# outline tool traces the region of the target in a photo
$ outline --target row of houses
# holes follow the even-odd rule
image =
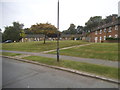
[[[106,42],[106,38],[119,38],[120,34],[119,36],[120,30],[120,20],[116,19],[119,17],[113,16],[113,18],[112,22],[99,26],[95,28],[90,32],[86,34],[77,34],[73,35],[67,34],[61,34],[60,39],[61,40],[79,40],[77,39],[81,40],[85,40],[89,42],[97,42],[95,43],[100,42]],[[32,34],[34,35],[26,35],[26,37],[22,38],[21,42],[34,41],[39,41],[44,40],[44,35],[42,34],[36,35]],[[57,39],[57,37],[51,38],[52,37],[48,37],[45,39],[50,40],[52,41]]]
[[[96,28],[91,32],[87,35],[87,40],[90,42],[105,42],[106,40],[106,38],[119,38],[120,27],[120,23],[117,19],[116,21],[114,21],[110,23],[100,26]]]
[[[44,40],[44,35],[42,34],[30,34],[26,35],[23,39],[22,37],[21,42],[35,41],[40,41]],[[82,40],[82,35],[80,34],[73,35],[65,34],[61,34],[59,39],[62,40],[79,40],[77,39]],[[57,37],[46,37],[46,40],[52,41],[57,40]]]

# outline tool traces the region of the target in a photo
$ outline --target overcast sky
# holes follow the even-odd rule
[[[58,0],[7,0],[1,0],[0,5],[0,12],[3,14],[0,14],[0,20],[2,20],[2,22],[0,22],[0,28],[4,29],[5,25],[6,26],[12,25],[12,22],[15,21],[19,21],[19,22],[24,24],[25,25],[24,28],[28,28],[32,25],[38,23],[44,23],[48,22],[56,26],[57,26],[57,2]],[[112,14],[118,14],[118,3],[120,0],[60,0],[58,1],[60,1],[60,31],[68,29],[69,25],[72,23],[76,25],[76,26],[80,25],[84,26],[85,24],[91,16],[101,16],[104,18]]]

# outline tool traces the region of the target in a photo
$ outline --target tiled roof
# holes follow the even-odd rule
[[[81,37],[83,35],[79,34],[61,34],[61,37],[68,37],[66,38],[75,37]]]
[[[41,38],[45,36],[42,34],[27,34],[25,38]]]
[[[116,25],[120,24],[120,23],[117,19],[117,21],[112,22],[99,26],[98,27],[93,29],[92,31],[100,30],[101,29],[110,27]]]

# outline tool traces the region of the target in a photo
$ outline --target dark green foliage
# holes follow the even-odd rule
[[[106,40],[119,40],[120,38],[119,38],[107,37]]]
[[[24,30],[25,34],[35,34],[29,29],[31,28],[25,28]]]
[[[100,16],[93,16],[95,17],[91,17],[85,24],[87,29],[90,30],[91,30],[99,25],[102,20],[102,17]]]
[[[20,22],[13,22],[13,26],[9,26],[5,27],[5,30],[2,36],[2,41],[10,40],[18,42],[22,37],[21,35],[23,35],[21,34],[25,32],[22,32],[22,29],[24,25],[19,23]]]
[[[61,33],[68,34],[77,34],[77,30],[74,28],[77,27],[73,24],[70,24],[70,28],[69,26],[68,30],[65,30]]]

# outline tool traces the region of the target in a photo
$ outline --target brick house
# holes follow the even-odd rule
[[[34,41],[40,41],[44,40],[44,35],[42,34],[28,34],[23,38],[22,37],[21,42],[25,42]],[[61,34],[60,39],[61,40],[77,40],[79,38],[81,41],[83,36],[80,34]],[[57,40],[57,37],[46,37],[46,40],[51,40],[49,41]]]
[[[42,34],[28,34],[23,38],[21,39],[21,43],[22,42],[35,41],[40,41],[44,39],[44,35]]]
[[[116,21],[114,16],[112,22],[102,25],[96,28],[89,33],[86,38],[87,38],[87,41],[92,42],[97,42],[95,43],[100,42],[106,42],[106,38],[110,37],[113,38],[118,38],[119,34],[118,36],[118,30],[120,33],[120,20],[116,19]]]

